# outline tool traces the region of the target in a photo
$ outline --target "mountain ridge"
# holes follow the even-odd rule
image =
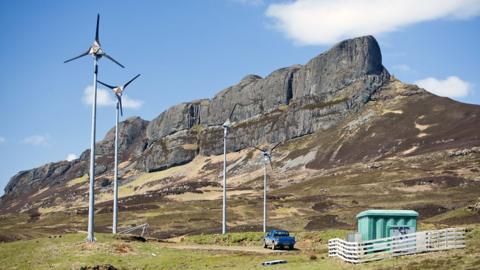
[[[206,155],[219,154],[223,147],[216,147],[211,134],[205,133],[198,143],[197,135],[190,132],[194,125],[204,125],[207,129],[222,123],[235,103],[246,104],[237,109],[232,120],[238,122],[260,117],[277,109],[281,105],[288,105],[292,100],[304,107],[309,104],[323,102],[333,106],[337,105],[345,107],[359,106],[388,78],[389,74],[381,63],[381,52],[377,42],[371,35],[340,42],[331,49],[315,57],[306,64],[277,69],[263,79],[257,75],[247,75],[237,84],[220,91],[211,99],[202,99],[178,104],[171,107],[152,120],[147,121],[137,117],[127,119],[120,124],[120,160],[126,160],[125,151],[140,157],[143,152],[149,153],[136,164],[135,169],[149,172],[160,170],[191,161],[198,153]],[[88,149],[81,154],[80,159],[69,162],[63,161],[50,163],[31,170],[22,171],[13,176],[4,189],[6,198],[21,179],[27,177],[34,183],[36,179],[56,178],[66,174],[61,180],[80,177],[88,172],[87,163],[90,154]],[[97,145],[97,176],[111,168],[113,140],[113,127]],[[352,85],[356,83],[370,87],[366,92],[353,95],[350,103],[343,99],[332,101],[339,90],[345,92],[344,88]],[[311,127],[307,125],[293,135],[280,132],[272,142],[313,133],[319,127]],[[234,142],[228,151],[235,151],[258,144],[265,134],[257,134],[255,142]],[[179,145],[199,145],[201,149],[182,149]],[[124,126],[131,129],[135,127],[140,131],[133,134],[124,131]],[[224,132],[219,129],[213,131],[215,139]],[[131,145],[131,141],[139,135],[143,144],[137,141]],[[343,72],[332,77],[333,72],[339,70]],[[166,145],[176,151],[166,151]],[[356,82],[359,78],[368,82]],[[171,135],[178,132],[177,136],[172,139]],[[319,71],[319,66],[323,68],[323,72]],[[135,149],[127,149],[132,145]],[[125,139],[124,134],[130,135]],[[261,91],[267,89],[272,91]]]
[[[263,165],[261,157],[253,147],[283,142],[274,152],[272,167],[268,169],[271,226],[293,230],[319,230],[327,228],[353,228],[355,214],[371,207],[419,210],[424,222],[462,224],[454,216],[461,214],[465,222],[480,223],[479,216],[465,209],[477,201],[480,188],[478,165],[480,158],[480,137],[476,127],[480,126],[480,106],[465,104],[433,95],[415,85],[405,84],[391,76],[381,63],[381,54],[378,44],[373,37],[367,36],[342,42],[304,64],[276,70],[264,78],[256,75],[246,75],[240,82],[221,91],[213,97],[174,105],[149,122],[135,116],[120,123],[120,184],[119,189],[120,225],[125,226],[148,222],[152,234],[159,238],[186,234],[219,232],[222,196],[223,130],[218,124],[223,123],[235,103],[241,103],[232,118],[233,122],[227,140],[229,219],[230,231],[258,230],[261,219]],[[46,233],[84,230],[88,199],[87,180],[89,150],[85,150],[77,160],[52,163],[20,173],[13,177],[0,201],[0,216],[11,216],[17,223],[16,236],[27,239],[32,233]],[[97,144],[97,172],[95,184],[96,231],[111,232],[113,144],[112,129]],[[0,228],[8,228],[10,219],[0,219]],[[0,240],[13,237],[0,234]]]

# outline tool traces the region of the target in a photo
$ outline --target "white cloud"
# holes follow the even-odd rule
[[[97,87],[97,106],[111,106],[115,105],[115,100],[111,93],[109,93],[109,90]],[[93,86],[87,86],[84,91],[83,102],[88,105],[92,105],[93,102],[94,88]]]
[[[260,6],[264,4],[264,1],[262,0],[231,0],[229,1],[245,5],[256,6]]]
[[[292,2],[269,4],[265,15],[274,19],[274,27],[299,44],[306,45],[331,44],[344,39],[364,35],[374,35],[394,31],[413,24],[421,22],[442,19],[467,19],[480,14],[480,0],[357,0],[296,0]]]
[[[407,72],[412,71],[411,67],[405,64],[396,64],[395,66],[394,64],[392,68],[399,71],[403,72]]]
[[[431,77],[416,81],[414,83],[432,93],[437,95],[442,96],[453,98],[465,97],[470,93],[472,86],[470,83],[463,80],[456,76],[450,76],[445,79],[439,79]]]
[[[111,91],[103,88],[97,87],[97,106],[114,106],[116,103],[116,99]],[[130,99],[127,95],[123,95],[122,102],[123,108],[139,109],[143,104],[144,102],[140,100]],[[84,94],[82,98],[83,102],[88,105],[91,105],[93,101],[93,97],[94,91],[93,86],[87,86],[84,90]]]
[[[143,104],[143,101],[139,100],[131,99],[126,95],[125,94],[122,98],[122,104],[123,108],[129,108],[136,109],[140,108]]]
[[[6,142],[6,139],[5,138],[0,136],[0,144],[2,144]]]
[[[66,159],[67,161],[71,161],[76,159],[79,157],[75,154],[71,153],[67,155]]]
[[[49,143],[50,136],[48,135],[33,135],[25,138],[22,141],[23,144],[26,144],[34,146],[47,146]]]

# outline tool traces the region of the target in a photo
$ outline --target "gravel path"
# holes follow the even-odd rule
[[[161,243],[161,245],[167,248],[187,250],[199,250],[216,251],[239,252],[256,253],[265,254],[286,253],[290,252],[295,253],[300,251],[297,250],[290,251],[288,250],[273,250],[265,248],[258,246],[231,246],[209,245],[189,244],[173,243]]]

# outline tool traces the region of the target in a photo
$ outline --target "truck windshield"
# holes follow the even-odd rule
[[[285,232],[275,232],[274,235],[277,236],[289,236],[289,233],[284,231]]]

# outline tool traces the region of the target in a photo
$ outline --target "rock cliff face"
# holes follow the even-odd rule
[[[223,131],[220,125],[225,121],[235,104],[239,104],[232,117],[234,124],[229,137],[228,151],[236,151],[265,142],[273,143],[301,136],[333,126],[343,119],[351,112],[360,109],[389,77],[387,70],[382,66],[381,51],[374,37],[368,36],[341,42],[327,52],[319,55],[304,66],[297,65],[275,71],[265,78],[254,75],[245,76],[239,83],[220,92],[212,99],[180,104],[169,109],[151,122],[147,130],[148,145],[146,154],[142,157],[136,168],[147,171],[154,171],[178,164],[189,162],[199,153],[205,155],[220,154],[222,150],[222,141]]]
[[[365,36],[341,42],[328,51],[317,56],[303,66],[299,65],[280,69],[263,78],[256,75],[247,75],[239,83],[220,92],[211,99],[199,100],[176,105],[163,112],[156,118],[149,122],[136,117],[122,121],[120,128],[120,161],[129,161],[127,166],[120,171],[121,177],[134,170],[148,172],[161,170],[173,166],[188,163],[198,155],[212,155],[221,153],[223,130],[221,126],[235,104],[239,104],[232,117],[233,125],[229,134],[228,152],[236,151],[263,143],[273,143],[295,138],[335,126],[350,114],[359,111],[371,98],[376,91],[389,80],[389,73],[382,65],[382,59],[379,45],[373,37]],[[85,175],[88,171],[88,149],[77,160],[52,163],[27,171],[20,172],[12,177],[5,189],[5,194],[2,200],[33,192],[42,188]],[[97,146],[97,175],[110,173],[113,162],[113,142],[114,134],[113,128]]]

